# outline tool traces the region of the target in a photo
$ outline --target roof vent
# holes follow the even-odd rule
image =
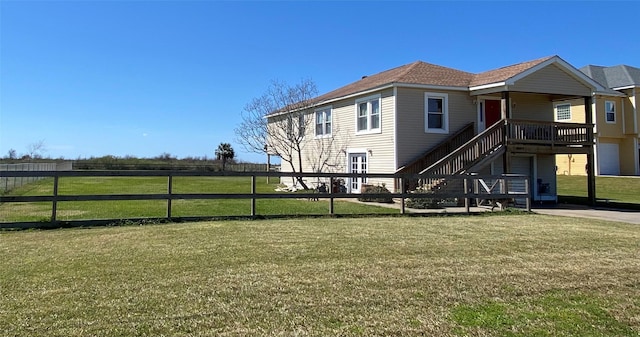
[[[363,79],[364,79],[368,77],[369,76],[365,75],[360,78]]]

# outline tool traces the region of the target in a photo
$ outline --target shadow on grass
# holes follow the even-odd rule
[[[595,207],[601,207],[621,209],[634,210],[640,210],[640,204],[619,202],[608,199],[597,199]],[[558,204],[573,204],[590,206],[589,201],[587,197],[572,196],[568,196],[558,195]]]
[[[0,223],[0,230],[29,230],[33,229],[46,230],[68,228],[81,228],[119,226],[137,226],[171,224],[199,222],[206,221],[235,221],[289,219],[312,218],[336,219],[343,218],[361,218],[394,217],[417,218],[428,217],[439,218],[446,217],[491,216],[514,215],[526,215],[534,213],[512,208],[508,208],[502,211],[461,213],[459,212],[428,213],[382,214],[378,213],[358,214],[299,214],[277,215],[262,215],[250,216],[246,215],[238,216],[200,216],[182,217],[162,218],[139,218],[117,219],[79,220],[68,220],[51,222],[47,221],[23,222],[14,222]]]

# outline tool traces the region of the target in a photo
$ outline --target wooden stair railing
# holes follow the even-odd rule
[[[436,146],[419,156],[418,158],[398,169],[395,173],[417,173],[436,162],[474,137],[474,123],[469,123],[455,133],[448,137]]]
[[[477,135],[454,151],[420,172],[420,174],[440,176],[452,175],[461,173],[470,168],[503,151],[506,140],[505,136],[506,126],[506,120],[501,120],[481,133]],[[422,189],[434,191],[436,190],[443,191],[448,188],[448,183],[446,178],[437,178],[433,179],[428,177],[418,182]]]
[[[506,120],[501,120],[489,128],[474,137],[463,145],[458,148],[428,167],[421,171],[420,174],[439,175],[451,175],[460,173],[471,166],[478,161],[491,154],[505,144],[505,130]]]
[[[465,143],[474,137],[474,123],[469,123],[431,149],[427,151],[408,164],[403,166],[396,170],[396,173],[416,174],[433,164]],[[416,187],[417,182],[410,183],[405,188],[407,189],[412,189]],[[400,186],[400,179],[396,179],[396,186]]]

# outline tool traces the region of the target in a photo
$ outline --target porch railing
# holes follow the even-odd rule
[[[517,120],[509,119],[506,124],[507,128],[507,143],[534,144],[556,146],[581,146],[593,144],[593,124],[568,123],[550,122],[523,120]]]

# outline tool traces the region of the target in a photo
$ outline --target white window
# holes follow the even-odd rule
[[[379,132],[381,127],[380,95],[376,95],[357,100],[356,103],[356,114],[357,120],[356,125],[358,133],[375,132]]]
[[[605,118],[607,123],[615,123],[616,121],[615,102],[611,101],[605,101]]]
[[[326,136],[331,135],[332,131],[332,118],[331,107],[330,107],[315,111],[315,136]]]
[[[561,120],[570,120],[571,118],[571,105],[569,104],[559,104],[557,105],[556,106],[556,120],[560,121]]]
[[[448,133],[448,94],[438,93],[425,93],[425,132],[430,133]]]

